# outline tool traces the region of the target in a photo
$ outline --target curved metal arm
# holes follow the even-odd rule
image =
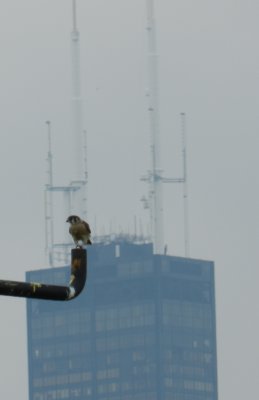
[[[85,285],[87,274],[87,255],[85,249],[77,248],[71,250],[71,275],[68,287],[64,286],[50,285],[32,282],[31,283],[10,281],[0,280],[0,295],[19,297],[33,298],[51,300],[69,300],[73,299],[79,295],[83,289]]]

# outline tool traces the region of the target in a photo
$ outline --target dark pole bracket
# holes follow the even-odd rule
[[[67,300],[72,300],[80,294],[84,288],[87,276],[87,257],[86,250],[81,248],[76,248],[71,250],[71,272],[69,284],[66,288],[66,286],[49,285],[40,283],[32,282],[31,283],[10,281],[0,280],[0,295],[19,297],[53,300],[58,300],[62,301]]]

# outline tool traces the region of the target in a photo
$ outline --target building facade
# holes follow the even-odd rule
[[[79,297],[70,302],[58,302],[27,299],[28,351],[29,377],[29,400],[58,400],[62,399],[93,400],[217,400],[216,320],[215,315],[214,270],[213,262],[162,255],[153,255],[152,244],[138,245],[124,242],[115,243],[104,245],[93,245],[88,251],[88,277],[85,289]],[[32,281],[65,285],[69,279],[70,267],[62,267],[27,272],[27,281]]]

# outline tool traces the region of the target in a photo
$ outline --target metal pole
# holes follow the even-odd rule
[[[46,121],[48,133],[48,156],[47,154],[48,172],[47,170],[48,176],[47,183],[45,191],[45,227],[46,233],[45,231],[46,243],[46,255],[48,259],[50,266],[53,266],[53,252],[54,236],[53,213],[53,195],[52,191],[53,185],[53,159],[51,141],[51,121]]]
[[[87,274],[87,253],[85,249],[79,248],[71,249],[71,271],[70,280],[68,286],[47,285],[45,284],[33,282],[29,283],[25,282],[21,282],[0,280],[0,295],[19,297],[32,298],[50,300],[59,300],[61,301],[74,299],[76,297],[81,293],[85,285]]]
[[[82,107],[81,88],[80,59],[80,36],[79,32],[77,28],[76,9],[76,0],[73,0],[73,5],[72,9],[73,15],[73,26],[71,34],[72,68],[72,116],[73,120],[72,125],[72,143],[74,147],[70,156],[73,157],[73,170],[72,181],[84,181],[83,148],[83,128]]]
[[[77,26],[77,13],[76,0],[72,0],[72,12],[73,16],[71,38],[71,53],[72,81],[72,134],[71,169],[72,172],[71,187],[76,186],[80,186],[80,189],[71,193],[72,197],[72,212],[85,218],[85,187],[86,185],[84,173],[83,134],[83,115],[81,89],[80,57],[80,35]]]
[[[156,40],[156,29],[154,15],[154,0],[147,0],[147,27],[148,49],[148,64],[149,86],[148,94],[149,104],[148,108],[150,121],[151,145],[151,161],[152,165],[150,178],[151,192],[151,210],[152,232],[152,237],[154,245],[154,253],[159,254],[163,253],[164,240],[163,237],[163,212],[162,189],[162,172],[160,162],[159,133],[159,110],[158,87],[157,57]]]
[[[84,144],[83,148],[84,158],[83,156],[84,162],[84,182],[82,186],[83,194],[83,211],[82,215],[83,219],[87,220],[87,211],[88,201],[87,194],[88,196],[87,190],[88,178],[88,174],[87,155],[87,132],[85,129],[83,132],[83,142]]]
[[[182,148],[183,170],[183,190],[184,212],[184,241],[185,253],[185,257],[189,257],[189,225],[188,204],[188,196],[187,175],[187,165],[186,144],[186,116],[184,112],[182,112],[181,115],[181,119],[182,141]]]

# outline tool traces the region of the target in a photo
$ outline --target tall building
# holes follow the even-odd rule
[[[151,244],[134,244],[121,241],[108,244],[97,244],[88,249],[88,279],[83,293],[76,299],[70,302],[56,302],[40,300],[27,300],[29,387],[29,400],[57,400],[61,399],[94,400],[217,400],[217,375],[214,270],[213,262],[162,255],[154,255]],[[27,272],[27,280],[48,283],[65,284],[69,278],[70,266]]]

